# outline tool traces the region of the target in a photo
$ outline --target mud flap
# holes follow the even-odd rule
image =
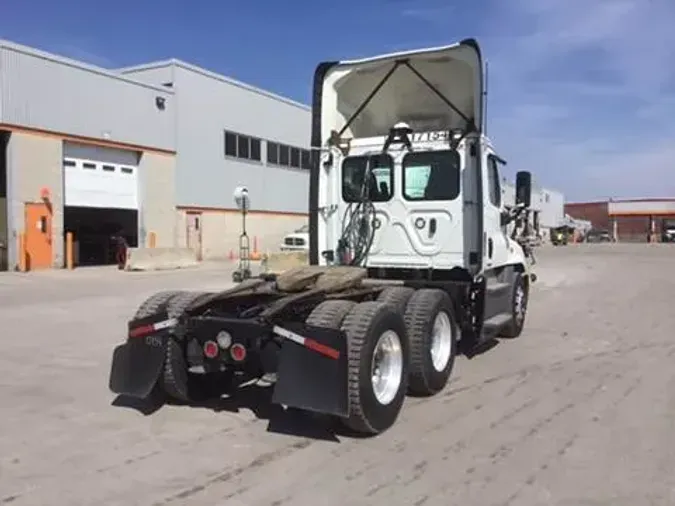
[[[123,344],[118,346],[114,349],[109,382],[109,387],[112,392],[138,398],[148,398],[161,375],[165,364],[167,343],[170,335],[169,329],[164,328],[160,330],[152,331],[147,335],[136,337],[131,337]],[[166,321],[167,315],[163,313],[146,318],[135,320],[129,324],[130,329],[154,325],[159,326]]]
[[[349,415],[347,373],[348,375],[348,363],[346,339],[343,333],[337,330],[308,326],[300,324],[284,324],[284,328],[338,351],[340,356],[332,358],[289,340],[284,341],[280,352],[276,383],[272,399],[274,403],[310,411],[344,417]]]

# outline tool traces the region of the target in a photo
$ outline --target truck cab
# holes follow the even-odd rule
[[[347,264],[366,266],[374,275],[389,277],[406,276],[420,272],[471,277],[508,265],[526,265],[521,246],[507,236],[504,224],[505,211],[500,184],[504,162],[483,130],[483,68],[480,51],[474,40],[467,40],[450,46],[380,56],[363,60],[323,63],[316,69],[314,94],[312,143],[319,160],[311,178],[310,227],[310,262],[318,265]]]

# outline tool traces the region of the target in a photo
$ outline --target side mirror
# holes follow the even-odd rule
[[[530,207],[531,203],[531,173],[528,171],[519,171],[516,175],[516,189],[515,187],[516,194],[515,198],[517,206],[519,203],[526,207]]]

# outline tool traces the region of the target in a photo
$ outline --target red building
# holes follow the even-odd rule
[[[594,228],[605,230],[614,236],[617,240],[627,242],[646,242],[650,240],[660,240],[664,221],[675,220],[675,199],[640,199],[638,200],[615,200],[565,204],[565,213],[576,219],[590,220]]]

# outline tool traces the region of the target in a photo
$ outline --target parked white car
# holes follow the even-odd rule
[[[280,246],[281,251],[309,251],[309,225],[304,225],[304,226],[285,236]]]

